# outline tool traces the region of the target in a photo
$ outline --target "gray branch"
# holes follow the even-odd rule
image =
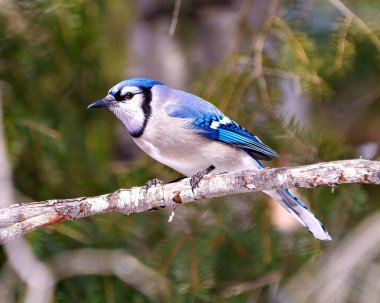
[[[69,199],[61,199],[23,204],[15,204],[7,208],[0,209],[0,243],[17,238],[31,231],[56,223],[109,212],[119,212],[128,215],[162,207],[175,207],[180,204],[202,199],[217,197],[247,192],[297,187],[310,188],[325,186],[335,187],[340,184],[350,183],[373,184],[380,185],[380,162],[359,159],[320,163],[304,166],[267,169],[259,171],[248,171],[205,176],[193,194],[188,178],[178,182],[152,187],[147,190],[143,187],[136,187],[128,189],[121,189],[113,193],[92,197],[85,197]]]

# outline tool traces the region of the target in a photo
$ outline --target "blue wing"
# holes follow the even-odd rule
[[[180,91],[176,91],[176,101],[165,108],[169,116],[181,118],[189,118],[193,119],[193,128],[198,131],[205,137],[209,139],[219,141],[228,144],[236,146],[243,149],[252,156],[259,160],[271,160],[271,157],[278,157],[277,153],[259,140],[258,138],[232,120],[225,116],[212,104],[196,96]]]
[[[233,145],[243,149],[258,160],[270,160],[270,157],[277,157],[277,153],[259,140],[259,138],[255,136],[232,120],[225,116],[207,115],[206,116],[196,119],[193,124],[194,128],[201,130],[204,136],[210,139]]]

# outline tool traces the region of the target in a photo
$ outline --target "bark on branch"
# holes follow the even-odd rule
[[[380,161],[358,160],[348,160],[328,162],[296,167],[289,167],[266,169],[259,171],[248,171],[204,176],[194,194],[191,189],[189,179],[184,179],[178,182],[154,187],[147,190],[143,187],[136,187],[128,189],[121,189],[113,193],[92,197],[84,197],[69,199],[60,199],[24,204],[15,204],[7,208],[0,209],[0,244],[19,237],[31,231],[56,223],[109,212],[117,212],[128,214],[143,212],[152,209],[169,206],[173,207],[179,204],[207,198],[217,197],[247,192],[296,187],[310,188],[322,186],[335,186],[346,183],[380,184]]]

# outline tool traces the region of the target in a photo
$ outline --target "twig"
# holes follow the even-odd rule
[[[169,30],[169,36],[172,37],[174,36],[178,21],[179,13],[181,6],[181,4],[182,0],[176,0],[175,2],[175,6],[173,12],[173,14]]]
[[[352,16],[348,16],[344,22],[343,25],[342,30],[340,31],[338,43],[337,48],[337,54],[334,66],[334,70],[339,70],[342,66],[343,64],[344,54],[346,46],[347,37],[350,26],[351,26],[353,17]]]
[[[42,124],[35,121],[30,120],[26,119],[22,119],[19,123],[23,126],[30,129],[38,132],[51,138],[55,140],[57,140],[61,139],[61,134],[57,131]]]
[[[380,233],[378,232],[380,228],[380,212],[376,211],[375,213],[370,215],[363,220],[351,231],[345,237],[330,253],[325,255],[318,263],[318,268],[313,269],[313,275],[306,276],[304,272],[300,272],[292,278],[284,289],[290,296],[286,299],[290,302],[331,302],[338,303],[349,302],[352,291],[358,284],[358,277],[363,281],[363,292],[359,292],[362,299],[355,302],[378,302],[379,300],[380,272],[378,262],[378,257],[380,253]],[[375,274],[369,270],[377,271],[376,276],[371,280],[374,284],[370,283],[365,277],[369,274]],[[376,300],[363,299],[368,295],[376,292]],[[364,291],[372,285],[370,294]],[[302,287],[298,286],[302,283]]]
[[[266,18],[264,22],[262,31],[255,40],[253,45],[254,57],[254,64],[253,79],[257,79],[259,89],[259,93],[265,107],[270,107],[270,99],[269,95],[266,81],[265,77],[263,73],[263,51],[266,39],[271,28],[274,18],[275,20],[276,11],[278,4],[278,0],[272,0],[268,8],[268,12]]]
[[[277,282],[281,280],[283,276],[283,273],[278,271],[273,271],[253,281],[244,282],[229,284],[222,285],[221,290],[222,296],[225,298],[229,298],[248,292],[252,292],[252,291]]]
[[[301,80],[299,75],[293,72],[266,66],[262,66],[261,68],[264,76],[270,76],[277,77],[285,79],[290,79],[294,84],[294,88],[298,96],[300,96],[302,92],[301,84]],[[255,66],[255,64],[249,57],[243,56],[237,57],[238,63],[245,65]],[[308,75],[301,75],[304,77],[308,77]]]
[[[316,70],[313,66],[311,61],[308,56],[305,49],[297,38],[295,34],[286,22],[285,22],[280,18],[275,18],[273,22],[277,23],[282,32],[292,45],[295,53],[299,59],[301,63],[311,68],[311,78],[313,83],[317,85],[320,85],[322,81],[318,75]],[[284,39],[281,34],[277,33],[275,30],[274,34],[278,34],[277,35],[280,39]]]
[[[328,162],[298,167],[286,168],[265,169],[260,171],[248,171],[205,176],[193,195],[189,179],[185,179],[178,182],[154,187],[147,190],[143,187],[136,187],[129,189],[122,189],[112,193],[94,197],[86,197],[70,199],[61,199],[13,205],[7,208],[0,209],[0,243],[17,238],[31,231],[56,223],[104,213],[117,212],[128,214],[143,212],[151,209],[155,209],[203,199],[253,191],[257,191],[297,187],[311,188],[322,186],[335,186],[346,183],[380,184],[380,162],[359,159]]]
[[[342,14],[348,18],[353,20],[353,21],[363,32],[367,34],[369,38],[378,50],[379,52],[380,50],[380,40],[372,30],[368,27],[366,23],[348,8],[342,1],[338,0],[330,0],[330,3],[336,7]]]
[[[153,270],[144,264],[138,259],[123,250],[80,249],[79,249],[77,250],[71,250],[62,252],[54,256],[48,263],[54,269],[55,277],[55,283],[74,276],[91,275],[114,275],[127,284],[132,286],[147,297],[153,302],[170,302],[170,282],[162,275]]]

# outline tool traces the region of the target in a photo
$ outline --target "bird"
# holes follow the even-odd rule
[[[154,159],[190,178],[192,187],[196,188],[203,175],[210,173],[239,172],[245,170],[260,170],[264,168],[260,160],[268,161],[278,156],[276,152],[265,144],[256,136],[225,115],[215,106],[209,102],[195,95],[179,90],[174,89],[156,80],[145,78],[131,78],[118,83],[110,89],[105,97],[90,104],[87,108],[107,108],[123,123],[134,141],[144,152]],[[322,240],[332,240],[328,231],[307,207],[306,205],[287,189],[264,191],[282,206],[316,238]]]

